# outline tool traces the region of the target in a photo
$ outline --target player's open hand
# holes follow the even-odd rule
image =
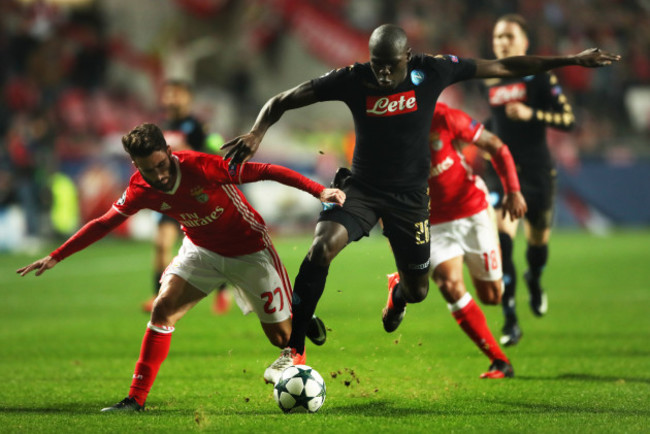
[[[346,197],[345,193],[341,190],[336,188],[325,188],[320,194],[320,198],[321,202],[330,203],[334,203],[342,206],[345,201]]]
[[[523,217],[527,211],[527,205],[525,200],[521,192],[517,191],[518,192],[512,192],[505,195],[502,206],[503,217],[505,218],[509,213],[511,221],[518,219]]]
[[[620,60],[621,56],[605,52],[598,48],[591,48],[584,51],[574,56],[576,61],[577,65],[585,67],[597,67],[608,66],[612,64],[612,62],[616,62]]]
[[[24,276],[34,270],[37,270],[35,274],[36,276],[40,276],[44,272],[49,269],[53,268],[58,262],[58,261],[50,256],[47,256],[43,258],[36,261],[29,265],[15,271],[22,276]]]
[[[225,159],[231,158],[231,163],[240,164],[249,160],[255,153],[260,145],[261,139],[254,134],[250,133],[235,138],[222,145],[221,149],[226,151],[224,158]]]

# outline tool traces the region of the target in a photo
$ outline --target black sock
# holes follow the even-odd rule
[[[513,240],[509,235],[503,232],[499,232],[499,239],[501,247],[502,257],[503,279],[505,289],[502,298],[502,304],[503,312],[507,320],[516,320],[515,303],[516,281],[516,271],[512,257],[513,253]]]
[[[392,299],[393,305],[397,310],[401,310],[406,306],[407,302],[401,290],[400,291],[401,286],[398,282],[393,289],[392,295]]]
[[[155,297],[158,293],[160,288],[160,280],[162,277],[163,272],[154,272],[153,279],[153,293]]]
[[[292,332],[289,342],[289,346],[296,349],[297,353],[304,354],[305,337],[308,326],[315,311],[318,302],[324,291],[326,280],[328,273],[329,267],[324,267],[314,264],[305,258],[302,263],[294,284],[292,312],[293,312],[292,323]]]
[[[544,268],[547,262],[548,256],[548,245],[536,246],[528,245],[526,253],[526,257],[529,267],[529,275],[534,281],[538,283]]]

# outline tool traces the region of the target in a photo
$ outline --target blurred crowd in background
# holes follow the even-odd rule
[[[103,213],[121,193],[132,170],[119,138],[138,123],[161,121],[158,92],[165,79],[185,79],[194,85],[196,114],[205,121],[208,130],[227,139],[247,131],[263,103],[275,93],[348,63],[367,60],[367,38],[374,27],[389,21],[404,27],[415,52],[452,53],[462,57],[492,58],[491,30],[498,16],[516,11],[529,21],[531,45],[529,54],[573,54],[594,46],[624,56],[615,67],[592,70],[570,67],[556,72],[575,113],[578,127],[571,133],[549,132],[549,144],[560,166],[570,171],[593,158],[620,166],[650,159],[650,2],[646,0],[473,0],[455,1],[413,0],[148,0],[2,0],[0,10],[0,251],[29,245],[54,236],[70,234],[86,221]],[[346,109],[328,104],[298,116],[288,116],[266,140],[257,157],[288,165],[327,183],[338,165],[345,165],[352,124]],[[484,122],[489,112],[476,82],[466,82],[444,91],[443,100]]]

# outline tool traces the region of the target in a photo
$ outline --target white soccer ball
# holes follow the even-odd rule
[[[326,388],[325,383],[321,375],[315,370],[309,366],[305,365],[295,365],[289,367],[283,371],[280,378],[274,386],[274,397],[280,408],[286,413],[295,412],[304,412],[315,413],[321,408],[326,396]]]

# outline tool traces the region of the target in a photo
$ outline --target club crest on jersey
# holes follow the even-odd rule
[[[519,102],[527,100],[526,87],[524,83],[515,83],[513,84],[493,87],[489,89],[489,103],[493,106],[499,106],[511,102]]]
[[[366,99],[366,115],[375,117],[380,116],[390,116],[399,115],[411,112],[417,111],[417,103],[414,90],[381,97],[375,96],[368,96]]]
[[[424,81],[425,76],[423,72],[419,70],[413,70],[410,75],[411,75],[411,80],[413,84],[417,86],[422,83],[423,79]]]
[[[208,202],[209,198],[207,194],[203,192],[203,188],[200,186],[191,189],[190,192],[191,196],[199,202],[202,203]]]

